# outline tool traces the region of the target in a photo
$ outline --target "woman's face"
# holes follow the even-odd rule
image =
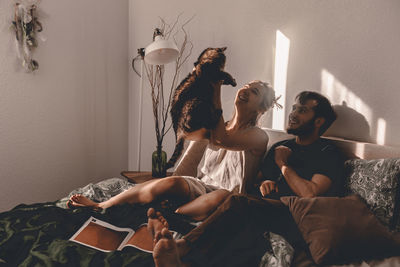
[[[246,107],[244,108],[252,110],[256,111],[260,110],[261,104],[264,98],[265,90],[264,86],[260,83],[254,82],[255,83],[251,83],[247,84],[237,91],[237,92],[235,100],[235,104],[237,108]]]

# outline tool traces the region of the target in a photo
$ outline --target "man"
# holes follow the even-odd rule
[[[263,180],[259,187],[259,191],[262,197],[234,194],[227,198],[222,205],[201,224],[179,240],[175,241],[165,226],[165,219],[153,210],[149,210],[149,226],[151,231],[155,233],[155,246],[153,256],[157,266],[180,266],[182,257],[201,266],[209,266],[215,263],[222,252],[227,250],[227,246],[234,250],[238,243],[247,242],[257,239],[267,230],[281,235],[296,248],[304,246],[305,244],[287,207],[283,206],[279,200],[279,196],[294,195],[302,197],[328,196],[336,195],[341,184],[343,161],[339,151],[327,140],[319,138],[336,119],[336,115],[328,99],[318,93],[306,91],[296,96],[296,101],[290,114],[287,129],[288,133],[295,135],[294,139],[282,141],[272,146],[262,164],[261,171]],[[238,233],[247,227],[251,229],[246,237],[235,242]],[[239,265],[236,259],[231,264],[224,260],[224,264],[231,265]]]
[[[289,115],[289,120],[287,128],[287,132],[296,136],[296,138],[279,142],[272,146],[262,164],[261,169],[263,176],[266,180],[261,183],[260,192],[263,196],[268,196],[272,198],[287,195],[296,195],[302,197],[313,197],[321,195],[336,195],[340,189],[341,181],[342,160],[336,148],[327,140],[319,138],[329,127],[337,117],[328,99],[319,94],[314,92],[305,91],[296,96],[296,102],[293,106],[292,111]]]

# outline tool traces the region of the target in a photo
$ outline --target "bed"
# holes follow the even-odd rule
[[[70,237],[75,233],[90,216],[106,221],[117,226],[135,228],[147,220],[146,211],[150,205],[121,205],[99,212],[87,208],[67,209],[66,202],[70,195],[77,193],[83,194],[97,201],[102,201],[135,185],[124,178],[111,178],[94,184],[89,184],[73,191],[62,199],[45,203],[37,203],[28,205],[22,204],[17,206],[13,209],[0,214],[0,266],[150,266],[154,266],[151,254],[129,247],[122,250],[106,253],[69,241]],[[385,174],[384,180],[391,179],[389,183],[374,187],[378,192],[370,194],[359,174],[353,181],[352,190],[362,196],[370,209],[391,232],[400,231],[399,204],[400,192],[399,179],[400,159],[400,148],[361,143],[331,138],[346,155],[351,160],[346,163],[353,167],[350,176],[355,173],[361,168],[371,170],[380,169],[374,177]],[[281,237],[272,233],[264,234],[264,241],[269,247],[256,265],[261,266],[316,266],[315,261],[309,251],[296,251]],[[182,234],[188,233],[195,225],[184,217],[173,213],[174,203],[170,202],[167,206],[155,202],[151,206],[161,210],[168,220],[172,228]],[[196,171],[197,162],[201,159],[201,149],[196,150],[187,150],[181,159],[176,169],[176,174],[184,174],[189,175]],[[368,261],[369,266],[400,266],[400,257],[389,257],[384,259]],[[286,133],[265,128],[270,138],[270,144],[290,137]],[[366,262],[359,261],[345,266],[365,266]],[[380,192],[384,195],[384,199],[368,199]],[[226,266],[226,261],[214,262],[214,266]],[[236,262],[236,266],[251,266],[245,262]],[[251,247],[244,247],[243,251],[253,251]],[[369,184],[376,184],[375,180],[368,179]],[[222,255],[221,259],[231,257],[231,255]],[[381,166],[385,167],[382,174]],[[393,201],[392,205],[386,204]]]

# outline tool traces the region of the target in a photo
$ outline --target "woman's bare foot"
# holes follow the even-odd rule
[[[172,237],[171,232],[167,228],[163,228],[156,236],[156,242],[153,251],[153,257],[156,267],[181,267],[182,263],[179,256],[177,245],[175,241]]]
[[[68,207],[70,205],[76,207],[91,207],[95,210],[102,210],[101,203],[97,203],[80,194],[76,194],[71,196],[68,203]]]

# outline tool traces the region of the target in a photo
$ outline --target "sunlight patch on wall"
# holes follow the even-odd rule
[[[370,126],[372,123],[372,109],[366,104],[356,95],[339,81],[331,73],[324,69],[323,69],[321,73],[321,79],[322,85],[321,92],[329,98],[332,104],[336,104],[340,105],[344,102],[346,102],[347,106],[355,110],[363,115],[366,119]]]
[[[360,158],[364,158],[365,148],[365,144],[361,143],[356,143],[355,155]]]
[[[384,145],[385,143],[386,130],[387,126],[386,120],[379,118],[376,122],[373,117],[373,112],[371,108],[359,97],[350,90],[344,85],[332,74],[324,68],[321,72],[321,92],[328,97],[333,104],[342,105],[344,101],[347,106],[353,109],[364,116],[370,127],[376,126],[376,143],[380,145]]]
[[[385,143],[386,129],[386,120],[379,118],[377,122],[377,136],[376,138],[377,144],[382,145],[386,144]]]
[[[279,103],[285,107],[286,92],[287,74],[288,62],[289,58],[290,40],[281,32],[278,29],[276,32],[276,47],[275,56],[274,79],[274,89],[277,96],[281,96]],[[284,130],[285,126],[285,112],[284,108],[282,109],[274,109],[273,112],[272,129]]]

